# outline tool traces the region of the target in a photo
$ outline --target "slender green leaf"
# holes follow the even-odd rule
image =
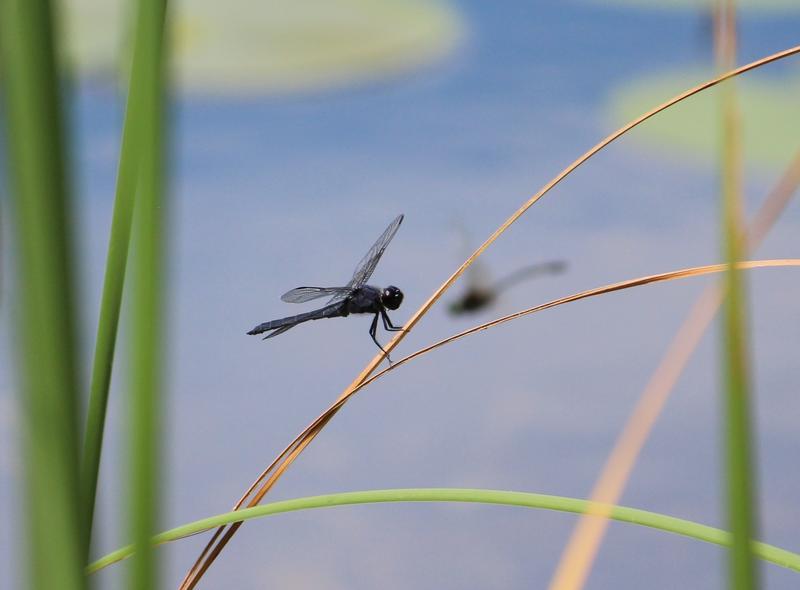
[[[725,443],[727,483],[728,524],[733,536],[730,577],[731,587],[743,590],[757,588],[757,570],[750,541],[755,538],[756,522],[755,488],[756,472],[753,465],[749,383],[746,324],[746,310],[743,273],[734,264],[741,259],[743,241],[738,213],[733,213],[740,205],[728,174],[722,175],[725,258],[730,266],[726,273],[725,283],[727,295],[723,305],[722,348],[723,352]]]
[[[140,72],[132,73],[141,83],[141,94],[134,97],[142,102],[133,107],[141,118],[136,124],[140,125],[141,155],[140,161],[139,194],[136,206],[133,233],[134,252],[132,306],[132,349],[130,392],[131,497],[130,526],[137,553],[131,572],[129,586],[134,589],[149,590],[158,586],[157,563],[149,540],[156,530],[158,516],[161,444],[160,426],[162,339],[162,285],[164,273],[163,257],[165,193],[164,188],[165,164],[164,129],[167,124],[164,100],[165,74],[163,51],[163,35],[166,4],[165,0],[139,0],[135,46],[141,50]]]
[[[141,153],[140,130],[141,126],[144,79],[147,73],[144,67],[144,47],[138,43],[133,49],[131,73],[118,168],[115,202],[109,240],[103,289],[96,339],[82,463],[82,479],[85,508],[87,516],[87,550],[90,543],[108,399],[126,269]],[[161,25],[163,31],[163,17]]]
[[[758,573],[752,542],[756,535],[755,472],[751,448],[751,422],[749,406],[749,361],[747,352],[746,311],[744,278],[737,264],[743,257],[746,246],[742,210],[741,186],[742,160],[741,119],[734,80],[730,81],[720,88],[721,143],[720,156],[720,177],[723,254],[728,266],[724,279],[726,296],[723,304],[722,349],[725,449],[726,464],[728,525],[732,535],[732,542],[729,563],[729,587],[739,590],[751,590],[758,587]],[[736,10],[734,0],[718,0],[716,34],[717,62],[721,72],[735,66],[736,46]]]
[[[349,505],[395,502],[449,502],[505,505],[577,513],[587,512],[592,505],[589,501],[566,497],[531,493],[478,489],[431,488],[427,489],[391,489],[341,493],[286,500],[217,515],[180,526],[154,536],[153,544],[167,543],[226,524],[294,511]],[[698,540],[724,546],[730,544],[730,536],[728,532],[698,523],[665,515],[627,507],[614,506],[609,518],[677,534]],[[758,557],[780,566],[800,572],[800,555],[765,543],[755,543],[754,548]],[[87,569],[88,573],[93,573],[134,554],[134,545],[129,545],[113,552],[90,564]]]
[[[78,405],[73,308],[71,221],[66,174],[63,122],[51,7],[47,0],[3,0],[0,4],[0,42],[5,82],[13,221],[18,253],[18,334],[21,350],[18,358],[22,385],[23,445],[25,455],[27,523],[31,588],[76,590],[85,586],[83,539],[78,470]]]

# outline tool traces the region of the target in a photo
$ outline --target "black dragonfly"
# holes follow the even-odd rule
[[[394,219],[359,263],[350,281],[343,287],[296,287],[280,297],[286,303],[301,303],[328,296],[332,296],[325,307],[313,311],[266,322],[260,324],[248,332],[250,336],[272,331],[263,338],[271,338],[287,331],[297,325],[312,320],[347,316],[352,313],[375,314],[368,332],[375,343],[385,354],[385,351],[376,338],[377,323],[380,316],[386,331],[401,331],[403,326],[394,326],[386,310],[397,310],[403,301],[403,292],[395,286],[389,286],[383,289],[367,284],[385,250],[397,231],[404,217],[402,213]]]

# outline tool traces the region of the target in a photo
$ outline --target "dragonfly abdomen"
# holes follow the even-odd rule
[[[276,330],[264,338],[266,339],[278,335],[299,324],[308,321],[327,318],[340,317],[348,315],[344,302],[338,302],[316,310],[283,318],[269,321],[258,325],[247,333],[249,335],[256,335],[273,330]]]

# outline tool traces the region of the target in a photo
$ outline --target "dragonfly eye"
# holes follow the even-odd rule
[[[402,302],[404,297],[402,292],[398,287],[390,286],[383,290],[381,298],[382,303],[387,309],[394,310],[398,309]]]

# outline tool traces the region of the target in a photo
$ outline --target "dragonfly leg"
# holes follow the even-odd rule
[[[384,327],[386,331],[400,331],[404,328],[401,326],[395,326],[393,325],[389,316],[385,309],[382,309],[380,313],[382,317]]]
[[[378,347],[386,356],[391,365],[391,359],[389,355],[381,345],[378,341],[376,337],[378,317],[380,314],[376,313],[371,324],[369,331],[370,335],[374,342]]]

